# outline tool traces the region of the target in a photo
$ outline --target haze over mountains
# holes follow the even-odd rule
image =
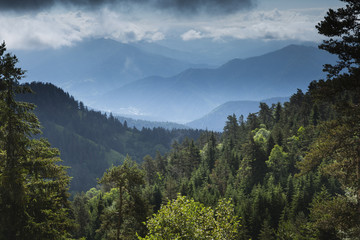
[[[88,40],[72,47],[65,47],[58,49],[37,50],[29,51],[16,51],[16,55],[21,59],[20,65],[28,71],[26,80],[31,81],[50,82],[72,93],[79,99],[86,102],[91,105],[89,101],[91,96],[97,96],[118,87],[136,80],[152,75],[171,76],[190,67],[199,66],[194,64],[153,53],[147,52],[129,44],[124,44],[108,39],[98,39],[94,40]]]
[[[158,120],[166,120],[184,123],[201,117],[220,105],[228,101],[247,100],[260,100],[265,98],[290,96],[297,88],[306,89],[311,81],[324,77],[322,70],[324,63],[335,61],[332,56],[313,47],[291,45],[280,50],[257,57],[245,59],[234,59],[215,69],[188,69],[172,77],[148,77],[129,84],[104,95],[98,103],[98,107],[107,106],[117,113],[134,113],[140,117]]]
[[[200,64],[189,63],[185,52],[149,43],[145,44],[124,44],[111,40],[110,39],[88,40],[75,46],[53,50],[23,51],[15,52],[21,60],[21,66],[28,71],[27,81],[51,82],[67,91],[90,107],[104,111],[110,111],[117,115],[155,121],[171,121],[179,123],[187,123],[201,118],[219,106],[229,101],[258,101],[269,98],[290,96],[298,88],[305,90],[310,82],[324,77],[322,64],[334,62],[335,57],[314,47],[299,45],[291,45],[269,53],[245,59],[233,59],[218,67],[213,67],[211,61]]]
[[[292,40],[265,41],[254,39],[232,39],[228,38],[221,41],[215,41],[212,39],[196,39],[189,41],[184,41],[181,39],[172,39],[168,41],[160,41],[156,43],[143,42],[133,43],[132,45],[144,51],[152,53],[159,54],[163,56],[197,64],[203,64],[205,63],[211,66],[220,66],[232,59],[239,58],[244,59],[265,54],[292,44],[317,47],[317,44],[313,42],[308,42]]]

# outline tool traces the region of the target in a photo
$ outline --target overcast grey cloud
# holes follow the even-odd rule
[[[125,7],[127,10],[135,8],[140,5],[162,10],[171,11],[177,14],[192,14],[197,13],[222,14],[233,13],[243,9],[247,9],[254,6],[256,0],[0,0],[0,10],[11,11],[38,11],[56,6],[62,6],[91,8],[95,8],[104,6]]]
[[[331,4],[342,4],[337,0],[289,0],[271,0],[277,5],[267,5],[269,0],[0,0],[0,41],[5,40],[9,49],[35,49],[58,48],[65,46],[71,46],[88,38],[109,38],[124,43],[143,41],[147,42],[168,41],[180,39],[188,43],[204,39],[221,42],[227,39],[253,39],[267,41],[285,40],[320,41],[319,36],[314,26],[322,19]],[[298,4],[296,8],[277,8],[277,6],[284,6],[290,2]],[[215,10],[218,6],[222,10]]]
[[[255,0],[169,0],[156,0],[154,3],[162,9],[168,9],[177,11],[185,13],[195,13],[199,12],[212,13],[233,13],[243,9],[247,9],[253,7],[255,4]]]

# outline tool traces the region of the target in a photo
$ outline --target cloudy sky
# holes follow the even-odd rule
[[[164,41],[174,39],[186,42],[202,39],[217,41],[225,41],[229,39],[252,39],[268,41],[279,40],[317,41],[321,39],[314,26],[322,19],[329,8],[341,7],[343,3],[338,0],[184,0],[0,0],[0,40],[5,40],[9,49],[31,49],[60,48],[64,46],[70,46],[89,38],[109,38],[125,43],[141,41],[153,42]]]

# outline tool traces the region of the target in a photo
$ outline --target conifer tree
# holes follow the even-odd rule
[[[320,48],[338,56],[340,60],[334,65],[326,64],[325,69],[329,74],[329,78],[336,78],[344,73],[344,69],[351,73],[355,70],[359,68],[360,64],[360,23],[359,25],[360,3],[358,0],[340,0],[346,3],[345,7],[336,10],[330,9],[327,13],[324,20],[319,23],[316,27],[320,34],[330,38],[324,41],[319,47]]]
[[[135,162],[134,163],[128,155],[122,165],[112,167],[107,171],[99,182],[99,183],[108,185],[117,190],[118,198],[117,196],[115,209],[108,209],[109,211],[103,215],[103,221],[100,229],[105,232],[107,239],[128,239],[135,238],[135,226],[145,220],[147,213],[147,206],[142,200],[139,192],[137,191],[139,186],[145,183],[144,177],[144,173],[140,170]],[[125,227],[126,218],[134,218],[134,220]]]
[[[40,132],[38,120],[32,111],[35,106],[29,103],[16,101],[16,95],[31,91],[18,83],[24,76],[24,71],[16,66],[18,59],[13,55],[6,53],[5,42],[0,47],[0,202],[0,239],[59,239],[65,237],[70,224],[68,218],[68,185],[70,179],[62,166],[57,165],[59,152],[51,147],[45,139],[37,140],[31,138]]]
[[[0,47],[0,82],[1,86],[0,99],[1,108],[0,109],[1,137],[0,141],[1,147],[1,186],[0,190],[1,202],[1,233],[4,239],[18,239],[21,235],[25,234],[26,220],[26,212],[25,208],[26,204],[25,179],[22,170],[22,166],[26,160],[27,152],[26,148],[30,141],[27,136],[36,132],[38,122],[30,121],[36,118],[28,111],[33,109],[33,106],[29,104],[20,104],[15,101],[15,92],[25,91],[18,85],[18,81],[24,76],[24,71],[19,68],[16,68],[17,58],[6,53],[5,42]]]
[[[312,145],[304,160],[298,164],[303,174],[317,167],[325,175],[334,177],[339,181],[346,196],[337,196],[314,200],[311,210],[312,217],[317,215],[317,219],[313,219],[315,226],[323,231],[324,223],[332,227],[327,228],[327,233],[334,232],[341,238],[358,239],[360,231],[360,217],[356,214],[349,214],[348,208],[353,210],[350,212],[359,212],[360,208],[360,145],[359,141],[360,135],[360,83],[359,79],[360,75],[360,2],[356,0],[341,0],[347,3],[345,7],[334,10],[330,9],[322,22],[317,25],[319,33],[328,37],[319,47],[331,53],[338,55],[339,61],[334,65],[326,65],[324,70],[328,72],[328,81],[320,81],[311,85],[310,92],[317,102],[329,102],[334,104],[337,114],[336,118],[320,125],[320,135]],[[343,221],[333,221],[341,216],[346,216]]]

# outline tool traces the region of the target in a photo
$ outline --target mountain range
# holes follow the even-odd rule
[[[171,76],[190,67],[201,66],[158,54],[149,52],[132,45],[120,43],[109,39],[92,39],[73,46],[56,49],[34,50],[30,51],[24,50],[19,50],[15,52],[20,60],[20,66],[27,71],[27,75],[26,80],[30,82],[34,81],[41,82],[49,82],[54,84],[69,92],[77,98],[91,105],[90,96],[97,96],[136,80],[153,75],[166,76]],[[92,99],[96,102],[96,97]]]
[[[325,77],[322,64],[335,62],[336,58],[329,54],[316,48],[308,46],[291,45],[276,51],[261,56],[244,59],[234,59],[217,68],[191,68],[171,77],[152,76],[131,83],[107,93],[102,96],[97,103],[97,108],[107,107],[120,114],[132,114],[140,118],[155,120],[164,120],[182,123],[188,122],[202,117],[215,108],[228,101],[251,100],[257,101],[268,98],[277,97],[285,97],[291,95],[297,88],[306,89],[310,82]]]
[[[317,43],[291,40],[266,41],[254,39],[243,39],[223,38],[222,41],[215,41],[212,39],[201,38],[203,39],[194,39],[190,41],[184,41],[181,39],[175,39],[166,39],[156,42],[147,42],[143,41],[135,43],[132,43],[132,45],[144,51],[188,62],[200,64],[206,64],[212,66],[219,66],[225,63],[231,59],[240,58],[244,59],[255,56],[259,56],[265,54],[292,44],[311,46],[317,47]]]
[[[231,101],[255,101],[275,97],[285,97],[295,92],[297,88],[305,90],[310,82],[324,77],[322,70],[323,64],[335,62],[336,58],[328,53],[311,46],[291,45],[270,53],[244,59],[235,58],[218,67],[189,63],[186,53],[158,45],[146,44],[124,44],[108,39],[90,39],[74,46],[54,50],[22,51],[16,52],[22,68],[27,70],[27,81],[51,82],[80,99],[89,107],[107,112],[111,112],[116,116],[126,116],[137,119],[164,122],[188,123],[201,118],[222,104]]]

